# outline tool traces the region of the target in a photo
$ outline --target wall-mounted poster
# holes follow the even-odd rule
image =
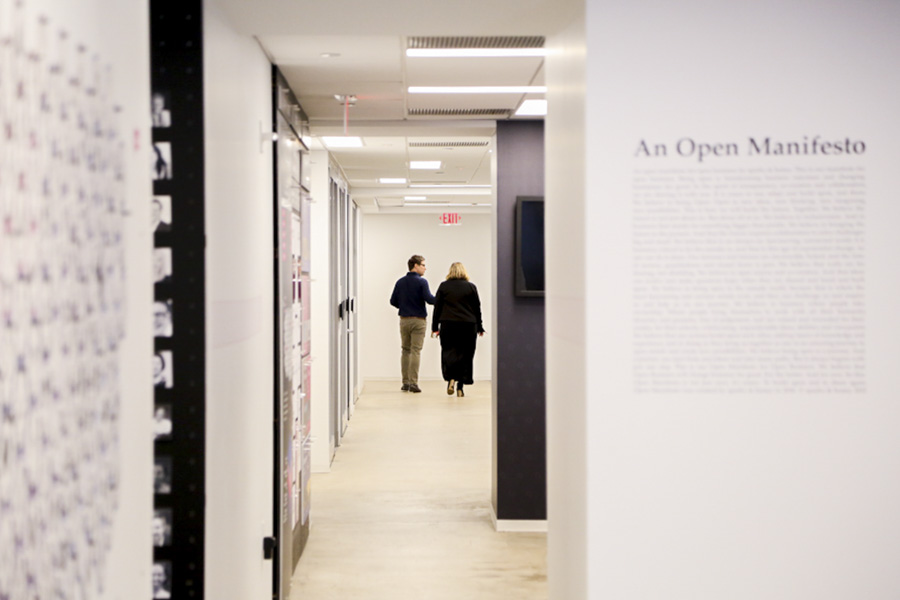
[[[152,178],[154,181],[161,180],[168,180],[172,179],[172,166],[171,143],[167,142],[153,142],[153,151],[151,154],[151,164]]]
[[[304,194],[301,200],[301,248],[300,252],[301,260],[301,272],[308,275],[311,269],[311,242],[312,238],[311,233],[311,199],[309,195]]]
[[[91,23],[99,3],[84,3],[79,20],[52,20],[64,12],[46,9],[63,3],[0,0],[0,256],[0,599],[100,597],[123,576],[110,576],[110,556],[116,534],[133,521],[135,512],[122,506],[133,487],[122,480],[133,463],[130,443],[121,439],[136,401],[144,401],[121,380],[134,353],[122,341],[135,336],[128,313],[130,290],[126,269],[134,263],[124,241],[135,230],[125,212],[131,186],[124,178],[137,154],[128,152],[120,131],[120,119],[138,127],[129,111],[123,115],[116,103],[133,100],[131,93],[111,84],[115,65],[138,68],[131,55],[137,46],[114,43],[127,51],[110,61],[111,40],[88,39],[85,23]],[[133,549],[133,541],[115,542],[118,551]],[[134,197],[143,199],[139,184]]]
[[[155,128],[165,128],[171,126],[171,113],[169,108],[169,93],[156,91],[152,93],[151,102],[151,108],[152,126]]]
[[[155,301],[153,304],[153,332],[155,337],[172,337],[173,333],[173,311],[172,300],[165,300],[163,301]]]
[[[301,331],[302,339],[301,343],[303,356],[309,356],[311,349],[311,279],[308,274],[304,274],[301,278],[301,296],[302,300],[301,325]]]
[[[172,457],[158,456],[154,460],[154,494],[170,494],[172,491]]]
[[[199,0],[149,0],[150,57],[150,107],[152,143],[148,155],[152,176],[153,289],[154,381],[154,447],[158,480],[155,484],[153,556],[159,566],[153,575],[166,583],[154,586],[152,598],[204,598],[205,515],[206,511],[205,477],[206,419],[205,251],[204,168],[203,3]],[[174,177],[174,161],[178,162],[178,178]],[[179,309],[177,327],[173,308]]]
[[[152,539],[154,547],[166,547],[171,545],[172,539],[172,509],[164,508],[162,509],[155,509],[152,521]]]
[[[171,230],[172,223],[171,196],[165,195],[156,195],[152,197],[151,216],[152,220],[151,225],[151,231],[155,233],[160,232],[166,232]]]
[[[154,412],[154,440],[166,440],[171,439],[173,427],[171,410],[173,409],[170,404],[155,405]]]
[[[151,577],[152,575],[152,599],[166,600],[172,598],[171,589],[171,582],[172,570],[171,561],[158,561],[153,563]]]
[[[152,360],[154,387],[169,389],[173,387],[173,372],[172,351],[164,350],[154,353]]]
[[[153,273],[154,283],[170,283],[172,275],[172,252],[171,248],[155,248],[153,254]]]

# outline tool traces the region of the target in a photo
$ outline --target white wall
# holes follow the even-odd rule
[[[262,143],[260,131],[271,131],[271,66],[253,38],[235,34],[221,16],[214,2],[204,2],[205,126],[206,130],[207,332],[206,572],[206,596],[212,598],[264,598],[272,596],[272,562],[263,560],[262,538],[273,535],[273,292],[273,185],[271,136],[268,143]]]
[[[574,600],[587,597],[588,548],[585,524],[588,520],[586,465],[587,431],[584,420],[587,413],[585,354],[587,341],[583,324],[586,318],[585,277],[587,271],[584,174],[585,165],[584,106],[584,14],[562,32],[548,39],[548,114],[545,120],[545,237],[547,291],[545,298],[547,391],[548,569],[549,598]]]
[[[900,219],[896,104],[900,81],[893,57],[900,55],[896,32],[900,6],[894,2],[789,2],[766,0],[748,5],[702,0],[641,2],[587,2],[586,91],[584,170],[585,191],[561,207],[548,200],[548,248],[567,241],[556,220],[577,216],[584,201],[584,222],[587,309],[565,305],[563,278],[549,278],[548,356],[569,350],[572,362],[585,364],[585,394],[569,398],[563,380],[574,371],[550,359],[551,487],[550,528],[550,587],[553,600],[586,598],[795,599],[894,598],[900,586],[900,574],[895,568],[900,551],[900,480],[899,402],[900,318],[895,304],[900,290]],[[755,390],[743,385],[724,392],[701,393],[674,375],[679,393],[639,391],[633,379],[636,368],[648,366],[634,348],[658,350],[635,336],[635,323],[648,318],[634,310],[636,221],[634,173],[643,168],[668,169],[676,178],[690,171],[757,168],[820,169],[845,165],[865,169],[864,276],[865,391],[810,391],[829,380],[806,365],[811,377],[800,392]],[[801,139],[804,135],[865,140],[867,151],[863,156],[748,156],[747,136]],[[836,196],[842,190],[832,183],[817,188],[815,210],[770,219],[771,231],[763,230],[759,197],[750,187],[740,190],[758,202],[741,223],[761,230],[760,239],[801,222],[813,232],[827,224],[827,191]],[[671,151],[682,135],[706,142],[739,142],[741,155],[708,160],[702,166]],[[576,118],[551,119],[548,152],[562,152],[560,141],[578,129]],[[634,154],[640,139],[669,144],[670,153],[651,162]],[[717,205],[669,220],[676,228],[718,215],[725,207]],[[560,331],[565,313],[585,316],[585,341]],[[582,437],[587,426],[586,444],[564,465],[566,427]],[[578,33],[572,30],[570,55],[561,68],[579,64]],[[563,512],[570,509],[583,520],[585,534],[575,531]],[[564,167],[556,163],[552,195],[563,191]],[[745,275],[727,266],[739,298]],[[566,257],[554,252],[548,271],[566,268]],[[838,356],[855,342],[824,342]],[[572,541],[573,568],[564,569],[567,541]],[[714,379],[742,364],[713,369]],[[696,298],[704,302],[716,296],[698,289]],[[841,262],[855,247],[832,254]],[[764,352],[779,353],[779,345],[763,345]],[[826,298],[834,292],[823,285],[817,293]],[[568,591],[560,576],[577,580]],[[696,331],[698,338],[709,333],[705,322]],[[550,86],[564,85],[551,73]],[[802,234],[787,243],[803,244]],[[740,350],[741,340],[724,351]]]
[[[107,588],[102,598],[117,599],[131,597],[135,590],[151,590],[150,567],[152,563],[152,544],[148,534],[153,502],[152,470],[153,460],[152,410],[153,400],[152,378],[148,361],[154,349],[150,318],[153,289],[150,262],[153,244],[152,234],[147,227],[152,186],[146,170],[149,163],[151,136],[150,132],[149,7],[144,0],[123,3],[116,0],[96,0],[87,3],[53,2],[54,10],[61,9],[58,22],[74,28],[76,23],[91,27],[83,40],[103,47],[104,60],[113,62],[113,86],[122,106],[121,120],[126,152],[126,181],[130,215],[127,228],[128,328],[123,347],[121,420],[123,434],[120,439],[121,463],[119,508],[108,566]]]
[[[311,459],[313,472],[329,472],[334,453],[333,423],[331,417],[332,380],[330,374],[331,342],[331,234],[331,209],[329,199],[329,156],[326,150],[315,150],[310,152],[311,193],[313,201],[310,207],[311,297],[311,355],[312,361],[311,382],[311,434],[312,438]]]
[[[465,265],[472,281],[478,287],[486,335],[478,340],[474,365],[474,379],[490,380],[492,357],[490,338],[494,333],[492,325],[493,289],[493,267],[491,260],[492,228],[490,214],[463,214],[461,226],[439,226],[438,214],[406,215],[364,213],[362,219],[362,242],[360,255],[361,283],[359,320],[361,332],[360,360],[364,380],[397,380],[400,386],[400,347],[397,310],[388,304],[395,282],[407,272],[407,259],[414,254],[425,256],[427,269],[425,277],[433,294],[444,279],[452,262],[459,261]],[[441,380],[439,341],[428,337],[423,348],[420,369],[420,381]],[[432,312],[429,304],[429,332]]]

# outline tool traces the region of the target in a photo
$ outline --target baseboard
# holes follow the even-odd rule
[[[548,529],[548,525],[547,520],[525,520],[507,519],[501,520],[497,518],[493,505],[491,508],[491,519],[496,532],[540,533],[547,533]]]

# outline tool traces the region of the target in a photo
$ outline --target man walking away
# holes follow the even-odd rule
[[[426,333],[427,310],[425,304],[434,304],[435,300],[429,289],[427,281],[423,277],[426,269],[424,257],[414,254],[408,261],[409,272],[397,281],[390,299],[390,304],[398,309],[400,319],[402,391],[417,393],[422,391],[417,384],[421,350],[423,346]]]

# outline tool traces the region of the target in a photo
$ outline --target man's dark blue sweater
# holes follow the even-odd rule
[[[434,304],[435,298],[430,291],[427,281],[417,273],[410,271],[396,282],[390,300],[390,304],[398,308],[398,314],[402,317],[413,317],[428,318],[425,303]]]

